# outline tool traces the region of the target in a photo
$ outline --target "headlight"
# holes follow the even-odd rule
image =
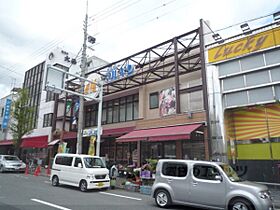
[[[270,197],[270,193],[267,191],[263,191],[259,192],[259,194],[260,198],[265,199],[271,198]]]
[[[22,163],[21,167],[24,168],[26,167],[26,164],[24,163]]]

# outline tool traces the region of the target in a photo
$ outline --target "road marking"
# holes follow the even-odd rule
[[[143,199],[139,198],[138,198],[126,196],[116,194],[104,192],[99,192],[99,193],[113,196],[125,198],[134,200],[138,200],[139,201]]]
[[[48,202],[36,199],[31,199],[32,201],[40,203],[46,205],[59,209],[64,210],[71,210],[71,209],[56,205]]]

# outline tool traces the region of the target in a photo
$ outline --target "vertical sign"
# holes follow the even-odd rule
[[[3,119],[2,126],[3,129],[7,129],[10,116],[11,109],[11,105],[12,101],[11,99],[7,99],[6,102],[4,115]]]

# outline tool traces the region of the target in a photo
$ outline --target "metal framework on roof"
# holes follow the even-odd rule
[[[104,96],[119,92],[162,80],[174,77],[177,78],[181,75],[189,73],[194,71],[201,70],[200,46],[199,37],[199,28],[176,37],[142,51],[120,60],[94,70],[87,73],[86,76],[88,76],[95,73],[100,75],[102,78],[106,78],[108,70],[113,67],[117,69],[125,68],[128,64],[134,66],[134,73],[126,77],[117,78],[113,81],[107,81],[104,85]]]

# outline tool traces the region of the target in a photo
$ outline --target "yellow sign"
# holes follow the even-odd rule
[[[279,27],[267,31],[249,36],[246,37],[233,42],[228,43],[208,50],[208,59],[210,63],[224,60],[232,58],[264,49],[275,46],[280,45],[280,29]]]

